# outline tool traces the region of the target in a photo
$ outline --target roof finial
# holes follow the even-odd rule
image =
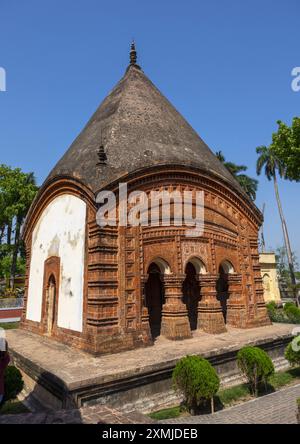
[[[136,65],[137,59],[137,55],[136,51],[135,44],[134,40],[132,40],[130,52],[130,65]]]

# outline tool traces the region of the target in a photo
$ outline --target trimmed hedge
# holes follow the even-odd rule
[[[269,378],[273,375],[275,371],[273,363],[271,359],[265,351],[258,347],[249,346],[245,346],[238,352],[237,359],[238,366],[244,375],[247,379],[250,389],[253,395],[257,396],[259,387],[261,383],[267,384]]]
[[[285,357],[291,366],[296,366],[300,365],[300,336],[298,336],[292,340],[288,345],[285,350]]]
[[[206,359],[196,356],[186,356],[179,361],[176,365],[172,375],[173,383],[175,388],[180,390],[184,395],[186,404],[191,413],[195,413],[200,406],[204,406],[210,398],[211,402],[211,407],[213,412],[213,397],[218,391],[220,384],[220,380],[215,370],[212,366]]]

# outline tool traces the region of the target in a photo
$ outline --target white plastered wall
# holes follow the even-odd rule
[[[60,260],[60,274],[59,297],[57,323],[59,327],[81,332],[83,320],[83,295],[84,273],[85,230],[86,220],[86,203],[74,195],[64,194],[53,199],[42,213],[32,233],[31,259],[29,277],[27,309],[26,316],[28,320],[41,322],[44,264],[45,260],[52,256],[58,256]]]

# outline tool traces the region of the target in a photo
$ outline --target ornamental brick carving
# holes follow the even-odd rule
[[[149,278],[148,269],[151,263],[164,264],[165,269],[160,271],[164,301],[161,312],[161,334],[171,339],[184,339],[192,336],[187,307],[183,301],[183,283],[186,277],[185,268],[189,261],[195,265],[195,258],[201,260],[205,267],[197,277],[199,284],[199,297],[197,319],[197,328],[211,334],[226,332],[226,324],[238,328],[247,328],[270,323],[264,303],[256,236],[261,221],[253,208],[234,191],[222,185],[220,181],[202,172],[195,173],[191,169],[166,167],[128,178],[129,191],[137,189],[147,192],[162,187],[197,190],[205,190],[205,224],[203,236],[191,239],[185,236],[186,226],[154,227],[110,227],[100,228],[96,223],[96,206],[91,192],[77,181],[66,179],[56,180],[44,189],[28,217],[25,229],[26,254],[27,258],[26,283],[27,288],[31,254],[31,236],[39,216],[53,198],[63,192],[75,194],[87,203],[86,246],[84,282],[83,329],[81,333],[59,328],[55,324],[50,336],[57,340],[96,354],[109,353],[153,344],[148,308],[145,303],[145,286]],[[222,262],[227,260],[233,265],[234,273],[228,275],[228,289],[226,322],[216,288],[219,277],[219,269]],[[38,323],[26,319],[27,289],[25,295],[25,307],[22,319],[22,327],[39,334],[45,334],[45,321]],[[219,196],[224,204],[218,201]]]

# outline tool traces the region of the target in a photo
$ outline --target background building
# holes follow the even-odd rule
[[[259,261],[261,266],[261,274],[263,282],[264,294],[264,298],[266,302],[274,301],[279,303],[281,300],[278,278],[277,274],[276,261],[275,253],[271,252],[265,253],[260,253],[259,257]]]

